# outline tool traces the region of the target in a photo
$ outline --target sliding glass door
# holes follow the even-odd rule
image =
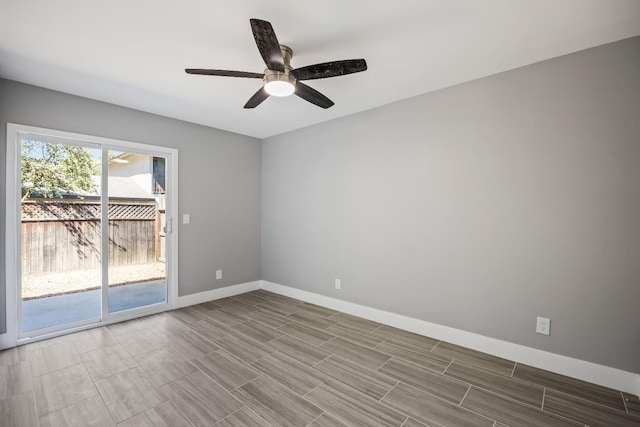
[[[165,303],[167,299],[166,258],[165,250],[166,228],[166,195],[165,172],[166,158],[142,152],[118,151],[110,150],[108,154],[108,227],[109,231],[108,252],[108,312],[114,313],[155,304]]]
[[[21,283],[20,301],[22,334],[44,333],[61,328],[101,321],[101,208],[99,187],[100,179],[101,150],[99,146],[75,141],[65,141],[40,135],[20,134],[20,187],[21,201],[20,205]]]
[[[17,307],[15,327],[18,340],[28,340],[65,331],[137,316],[167,309],[173,301],[171,273],[175,268],[175,236],[171,229],[172,193],[175,150],[54,131],[10,125],[15,128],[15,169],[16,215],[15,270]]]

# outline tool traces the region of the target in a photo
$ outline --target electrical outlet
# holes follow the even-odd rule
[[[537,333],[545,335],[550,335],[550,319],[548,318],[541,317],[537,317],[536,329],[536,333]]]
[[[216,280],[221,280],[222,278],[222,270],[220,269],[221,270],[216,270]]]
[[[335,289],[340,290],[341,288],[341,280],[339,279],[335,279]]]

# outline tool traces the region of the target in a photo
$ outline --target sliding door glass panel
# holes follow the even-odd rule
[[[69,141],[51,137],[26,134],[20,135],[21,149],[20,175],[21,201],[20,253],[21,259],[19,312],[21,317],[21,336],[36,335],[101,320],[101,227],[100,172],[101,150],[94,146],[77,141]]]
[[[127,152],[110,150],[108,162],[108,228],[109,232],[108,277],[108,312],[113,313],[167,302],[166,256],[165,251],[165,208],[166,204],[165,179],[165,158],[139,152]]]

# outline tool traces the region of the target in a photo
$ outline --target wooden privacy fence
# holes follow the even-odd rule
[[[60,272],[100,267],[101,234],[100,229],[100,203],[96,201],[27,201],[22,203],[21,245],[22,255],[22,275],[52,272]],[[159,246],[157,242],[157,231],[159,227],[159,213],[154,201],[139,203],[123,201],[109,201],[109,266],[151,263],[160,259]]]

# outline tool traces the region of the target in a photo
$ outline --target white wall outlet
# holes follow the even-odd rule
[[[183,222],[183,224],[189,224],[190,222],[190,214],[183,214],[182,218]]]
[[[339,279],[335,279],[335,289],[340,290],[341,288],[341,280]]]
[[[536,329],[536,333],[537,333],[545,335],[550,335],[550,319],[548,318],[541,317],[537,317]]]
[[[216,280],[221,280],[222,278],[222,270],[220,269],[221,270],[216,270]]]

